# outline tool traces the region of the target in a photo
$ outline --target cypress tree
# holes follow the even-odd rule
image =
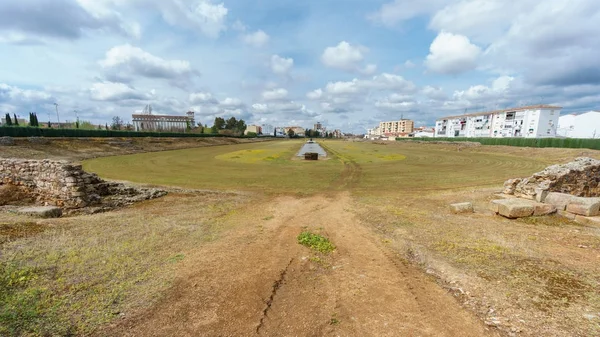
[[[5,122],[7,126],[12,126],[12,121],[9,113],[7,113],[5,118]]]
[[[35,126],[35,125],[32,112],[29,112],[29,126]]]
[[[19,126],[18,120],[15,112],[14,117],[14,124],[15,126]]]
[[[37,117],[37,113],[34,112],[34,118],[35,126],[38,127],[39,127],[39,122]]]

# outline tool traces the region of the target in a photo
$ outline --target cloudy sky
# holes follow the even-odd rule
[[[74,120],[76,109],[81,119],[103,124],[118,115],[129,121],[132,113],[150,103],[156,113],[182,114],[191,109],[202,123],[211,123],[215,116],[236,116],[250,123],[309,126],[318,121],[347,132],[362,132],[382,120],[412,118],[419,125],[432,125],[437,117],[478,110],[543,103],[563,105],[563,112],[582,111],[600,108],[600,0],[590,0],[289,0],[0,0],[0,113],[10,112],[25,117],[29,111],[37,111],[41,121],[56,120],[53,102],[58,103],[61,120]]]

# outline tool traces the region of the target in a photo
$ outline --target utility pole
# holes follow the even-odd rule
[[[60,121],[58,109],[58,103],[54,103],[56,110],[57,116],[57,120],[58,126],[60,129]]]

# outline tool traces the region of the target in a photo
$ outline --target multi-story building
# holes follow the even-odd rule
[[[390,137],[406,136],[414,131],[414,122],[411,120],[407,120],[403,119],[398,121],[394,121],[380,122],[379,129],[380,135]]]
[[[262,133],[262,127],[257,125],[248,125],[244,133],[246,135],[249,133],[254,133],[257,135],[263,134]]]
[[[322,124],[320,122],[316,122],[318,123],[314,124],[314,126],[313,130],[318,131],[322,130],[323,128]]]
[[[332,133],[332,137],[335,138],[341,138],[343,137],[343,133],[339,129],[335,129]]]
[[[375,139],[380,137],[381,135],[380,129],[378,125],[377,127],[369,129],[367,129],[367,133],[365,136],[366,139]]]
[[[291,126],[287,127],[284,127],[284,131],[286,136],[291,128],[293,130],[295,135],[301,137],[303,137],[305,134],[305,129],[299,126]]]
[[[132,114],[133,127],[135,131],[160,131],[183,132],[189,128],[193,128],[195,123],[194,111],[187,111],[186,116],[166,115],[153,115],[150,107],[146,107],[142,113],[136,113]]]
[[[571,114],[560,116],[557,134],[562,137],[573,138],[600,138],[600,111],[591,111],[579,114]]]
[[[536,105],[534,106],[529,106],[454,116],[445,117],[437,120],[435,128],[435,137],[511,137],[540,138],[555,137],[556,134],[561,107],[546,105]]]
[[[266,136],[274,136],[275,127],[272,125],[268,124],[264,124],[261,126],[262,132],[262,134]]]

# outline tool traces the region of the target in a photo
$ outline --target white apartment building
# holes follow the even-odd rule
[[[381,135],[379,126],[376,127],[371,129],[368,129],[367,131],[367,135],[366,133],[365,138],[369,138],[372,139],[380,137]]]
[[[523,107],[446,117],[437,120],[435,128],[435,137],[513,137],[536,138],[547,138],[556,137],[561,107],[546,105],[536,105]]]
[[[600,111],[590,111],[582,114],[571,114],[560,116],[559,120],[558,135],[562,137],[573,138],[600,138]]]

